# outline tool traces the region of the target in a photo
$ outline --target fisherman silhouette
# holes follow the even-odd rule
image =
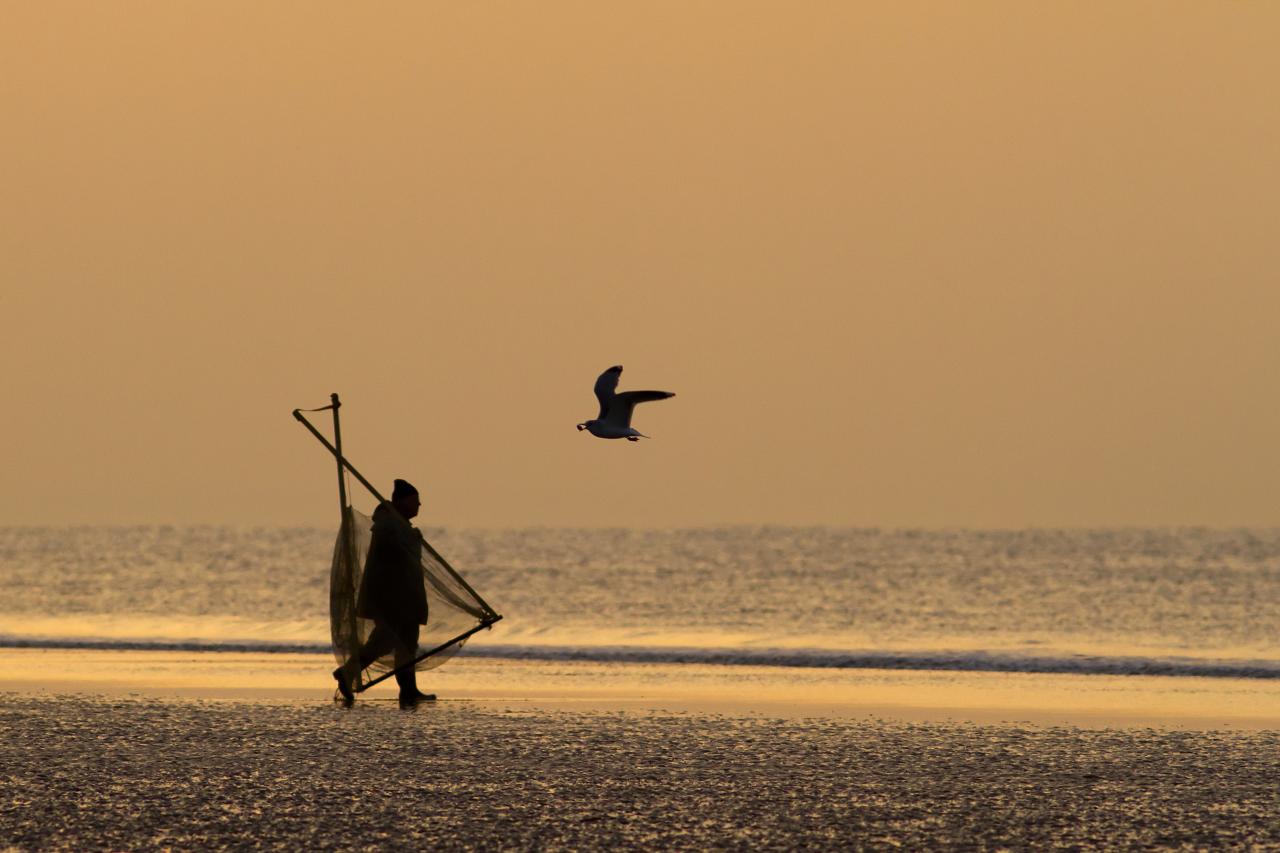
[[[373,523],[368,554],[356,604],[357,616],[374,621],[374,628],[358,653],[332,672],[340,693],[348,704],[354,700],[353,684],[357,683],[360,672],[378,658],[393,652],[401,707],[410,707],[419,702],[435,700],[435,695],[418,691],[413,663],[416,653],[420,626],[426,624],[428,611],[421,566],[422,538],[410,522],[418,514],[421,504],[418,490],[405,480],[395,479],[391,501],[380,504],[372,515]]]

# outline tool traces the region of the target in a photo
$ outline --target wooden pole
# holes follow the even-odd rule
[[[354,525],[355,519],[348,502],[345,483],[339,411],[341,404],[337,392],[331,394],[331,404],[333,412],[335,453],[336,458],[341,515],[340,535],[343,558],[347,564],[346,578],[354,578],[357,566],[356,543]],[[349,616],[349,623],[346,627],[348,633],[356,643],[358,650],[359,636],[357,616],[353,607]],[[358,591],[353,588],[348,591],[353,597]]]
[[[335,454],[337,462],[337,471],[340,502],[340,509],[344,528],[346,524],[347,508],[348,504],[346,495],[339,413],[340,403],[337,392],[331,394],[332,409],[333,413]]]

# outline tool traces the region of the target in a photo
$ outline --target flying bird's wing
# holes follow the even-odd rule
[[[627,391],[615,395],[600,418],[610,424],[624,428],[629,427],[635,404],[643,402],[667,399],[676,395],[672,392],[658,391]]]
[[[614,398],[620,375],[623,369],[620,364],[609,368],[600,375],[596,381],[594,388],[594,392],[600,404],[600,412],[597,418],[602,420],[606,418],[611,402]]]

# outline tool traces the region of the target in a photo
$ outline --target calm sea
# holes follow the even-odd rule
[[[762,527],[677,530],[440,530],[425,528],[428,538],[505,618],[494,630],[477,635],[462,653],[514,657],[816,666],[1172,674],[1280,679],[1280,530],[1140,529],[1103,530],[937,531]],[[147,526],[131,527],[0,528],[0,644],[12,646],[298,650],[328,650],[328,578],[333,530]]]

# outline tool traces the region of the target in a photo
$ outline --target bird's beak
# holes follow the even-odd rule
[[[576,425],[576,430],[581,431],[585,429],[585,425],[581,423],[580,423]]]

